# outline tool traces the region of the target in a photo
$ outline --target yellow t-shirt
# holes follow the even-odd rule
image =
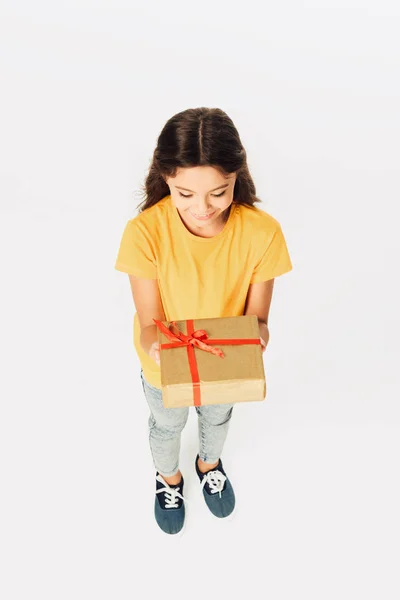
[[[290,271],[292,266],[285,239],[278,221],[261,209],[240,204],[233,203],[228,219],[222,231],[214,237],[205,238],[194,235],[184,225],[169,194],[156,204],[128,221],[123,233],[115,266],[117,270],[143,278],[157,279],[164,310],[167,320],[179,320],[236,316],[243,315],[248,291],[250,284],[269,280]],[[160,368],[143,350],[140,344],[140,326],[137,314],[134,316],[134,343],[146,379],[153,386],[161,389]]]

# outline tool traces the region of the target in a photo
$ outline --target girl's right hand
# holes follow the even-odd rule
[[[160,350],[159,343],[160,342],[156,341],[151,344],[151,345],[148,353],[150,357],[153,360],[159,365],[160,365]]]

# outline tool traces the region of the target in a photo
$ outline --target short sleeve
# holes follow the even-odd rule
[[[157,279],[157,268],[155,252],[151,237],[145,227],[135,218],[128,221],[123,232],[117,257],[115,264],[115,269],[139,277],[149,279]]]
[[[272,279],[285,273],[293,269],[285,238],[280,225],[278,225],[269,244],[253,272],[251,283],[258,283]]]

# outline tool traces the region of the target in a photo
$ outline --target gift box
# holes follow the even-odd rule
[[[166,322],[155,321],[159,333],[161,377],[163,405],[168,408],[254,401],[263,401],[266,395],[266,384],[257,316],[245,316]]]

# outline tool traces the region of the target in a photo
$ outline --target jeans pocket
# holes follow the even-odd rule
[[[147,381],[144,376],[143,371],[141,371],[141,379],[144,386],[145,386],[155,394],[159,394],[161,393],[161,389],[154,386]]]
[[[149,404],[151,409],[154,407],[159,407],[157,408],[163,407],[162,393],[161,389],[154,386],[147,381],[142,373],[141,374],[142,386],[146,399]]]

